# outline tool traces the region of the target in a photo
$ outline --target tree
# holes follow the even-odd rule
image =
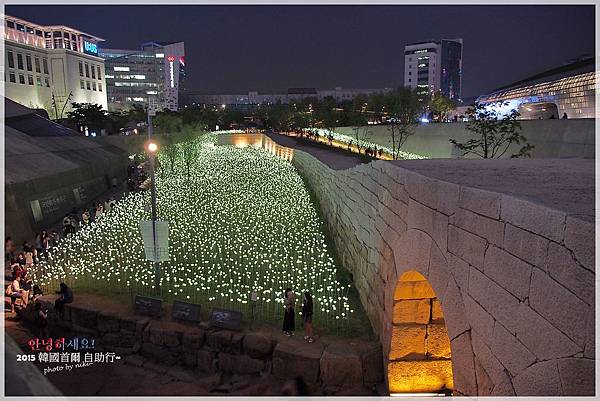
[[[372,132],[366,124],[362,126],[356,126],[352,128],[353,134],[358,151],[360,155],[362,149],[367,146],[366,145],[367,140],[369,139]]]
[[[191,169],[195,164],[199,157],[200,150],[198,141],[195,140],[196,137],[206,132],[206,126],[200,122],[195,124],[191,124],[185,125],[182,131],[182,141],[180,144],[183,161],[186,167],[188,181],[191,175]]]
[[[437,91],[432,97],[430,105],[433,112],[438,117],[439,121],[447,121],[448,113],[456,108],[456,104],[450,99],[443,95],[441,91]]]
[[[413,135],[420,115],[423,111],[423,101],[415,90],[407,88],[399,88],[399,89],[386,93],[383,101],[387,116],[387,130],[389,134],[392,145],[392,156],[395,161],[399,158],[400,151],[408,138]]]
[[[530,151],[534,148],[520,132],[521,126],[517,119],[519,114],[515,108],[506,114],[500,113],[497,107],[486,107],[483,103],[478,103],[473,107],[469,108],[466,114],[469,118],[469,122],[466,126],[467,129],[475,134],[475,138],[469,140],[463,143],[458,142],[454,139],[450,139],[450,142],[463,152],[463,156],[469,154],[473,154],[482,158],[502,158],[513,144],[523,145],[518,152],[511,155],[510,158],[530,157]],[[508,102],[502,102],[497,105],[507,107]]]
[[[168,110],[166,110],[157,113],[153,120],[153,125],[157,134],[163,134],[167,135],[180,132],[182,128],[183,123],[181,115],[179,113]]]
[[[104,128],[109,121],[106,111],[102,109],[101,105],[89,103],[74,103],[71,104],[72,109],[67,113],[67,117],[70,121],[73,124],[80,128],[86,127],[90,130],[96,130]]]

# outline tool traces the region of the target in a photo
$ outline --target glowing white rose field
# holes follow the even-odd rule
[[[169,170],[167,159],[160,154],[161,168],[157,174],[158,219],[169,221],[169,261],[161,262],[161,298],[170,303],[175,299],[200,304],[204,311],[214,307],[224,307],[241,311],[250,318],[250,292],[258,292],[255,318],[264,321],[279,320],[282,314],[284,289],[290,287],[297,293],[299,307],[303,291],[308,290],[314,295],[315,319],[324,327],[342,327],[359,305],[348,299],[350,288],[349,280],[340,278],[342,268],[336,265],[326,241],[321,220],[302,179],[291,164],[260,149],[225,146],[208,146],[196,140],[199,158],[194,162],[189,180],[180,151],[174,172]],[[62,240],[38,270],[36,279],[47,291],[56,288],[62,279],[79,292],[93,291],[102,294],[143,295],[157,296],[154,287],[154,264],[145,259],[139,221],[150,219],[150,192],[144,191],[125,195],[114,207],[95,222]]]

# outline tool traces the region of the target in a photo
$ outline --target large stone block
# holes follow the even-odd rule
[[[508,372],[504,366],[500,362],[486,343],[491,343],[492,337],[486,338],[477,332],[471,331],[471,341],[472,347],[475,357],[481,364],[492,381],[493,381],[495,386],[497,386],[506,380],[509,380],[508,376]]]
[[[489,396],[493,390],[494,384],[493,382],[477,358],[475,358],[474,361],[475,371],[477,383],[477,396]]]
[[[440,249],[447,249],[448,218],[447,216],[420,203],[411,198],[408,204],[407,227],[409,229],[413,228],[418,229],[427,233],[431,236]]]
[[[449,226],[448,237],[448,251],[466,261],[471,265],[477,267],[481,270],[483,266],[485,251],[487,244],[486,240],[473,234],[454,226]]]
[[[97,318],[97,327],[100,332],[118,332],[120,327],[119,324],[119,320],[117,317],[99,312]]]
[[[571,356],[582,351],[583,347],[578,346],[574,342],[525,304],[521,303],[517,311],[514,315],[517,339],[527,347],[530,351],[534,353],[539,360],[547,360]]]
[[[444,296],[444,298],[441,302],[444,310],[444,318],[449,337],[451,340],[466,331],[470,329],[470,326],[466,316],[462,296],[459,289],[454,280],[449,280]]]
[[[575,217],[570,216],[566,218],[565,238],[564,240],[566,247],[573,251],[576,258],[585,268],[591,271],[595,271],[595,227],[593,222],[581,220]]]
[[[265,369],[265,361],[258,359],[254,359],[246,355],[234,355],[222,352],[218,356],[218,363],[220,371],[242,374],[254,374],[259,373]]]
[[[585,340],[585,335],[586,321],[590,307],[565,288],[553,280],[544,272],[538,269],[534,269],[531,281],[531,286],[529,298],[531,307],[557,328],[564,333],[577,344],[583,347]]]
[[[497,193],[479,189],[466,187],[460,187],[459,204],[460,207],[497,220],[500,216],[500,205],[501,195]]]
[[[474,361],[474,356],[472,348],[470,332],[467,331],[452,340],[452,356],[453,374],[454,386],[456,390],[465,395],[477,395],[477,384]]]
[[[149,343],[143,343],[140,352],[142,356],[156,360],[167,365],[172,365],[176,363],[180,360],[180,353],[175,349]]]
[[[558,360],[558,370],[562,384],[563,396],[595,396],[595,361],[593,360],[581,358],[567,358]]]
[[[432,304],[431,321],[434,323],[444,323],[444,318],[442,305],[438,299],[434,299],[432,300]]]
[[[252,357],[257,358],[267,357],[271,354],[273,347],[272,342],[270,338],[264,335],[256,333],[249,333],[245,335],[243,342],[243,348],[244,352]]]
[[[85,328],[94,330],[97,329],[97,319],[98,311],[92,308],[72,305],[70,305],[71,315],[71,320],[73,324]]]
[[[545,238],[506,223],[504,241],[504,249],[508,252],[536,266],[541,267],[544,265],[546,258],[549,241]]]
[[[429,266],[432,240],[427,234],[417,230],[409,230],[402,235],[397,243],[394,244],[388,243],[394,250],[395,262],[397,277],[401,277],[407,271],[416,270],[427,278]]]
[[[469,295],[463,296],[465,311],[472,329],[477,332],[486,343],[490,343],[493,333],[493,329],[495,321],[493,317],[484,309]]]
[[[489,313],[513,333],[515,334],[514,315],[517,311],[519,304],[519,300],[486,276],[477,270],[471,267],[469,279],[469,295],[476,301]]]
[[[536,363],[524,370],[513,379],[513,385],[518,396],[558,396],[563,395],[557,365],[557,361],[551,360]]]
[[[595,286],[595,274],[579,265],[569,250],[561,245],[551,242],[548,249],[548,257],[546,266],[546,270],[551,277],[572,292],[589,305],[594,304]]]
[[[425,359],[426,353],[426,347],[427,325],[418,325],[408,325],[394,326],[392,330],[392,336],[389,357],[390,360],[394,360]]]
[[[446,252],[447,268],[450,272],[454,278],[457,284],[462,290],[466,291],[468,286],[469,264],[455,255],[449,252]]]
[[[426,351],[427,355],[432,359],[449,359],[452,353],[451,352],[450,342],[445,324],[427,324]]]
[[[425,299],[423,300],[405,300],[396,302],[394,306],[393,319],[393,324],[408,323],[428,324],[430,320],[430,314],[431,308],[429,299]]]
[[[182,337],[182,345],[184,349],[189,350],[198,350],[204,343],[204,330],[195,330],[193,331],[189,331],[184,333]]]
[[[447,215],[453,214],[457,208],[459,196],[459,186],[455,184],[439,180],[416,173],[411,171],[407,171],[405,177],[405,187],[410,197],[426,205]]]
[[[365,348],[362,353],[363,380],[365,385],[370,385],[382,382],[383,380],[383,356],[381,346],[375,343]]]
[[[390,362],[388,366],[388,379],[389,391],[393,393],[412,392],[410,393],[429,392],[437,392],[444,389],[450,389],[454,388],[452,369],[452,362],[449,360],[431,360],[429,361],[400,361]]]
[[[310,344],[296,340],[288,340],[290,341],[279,342],[275,348],[273,354],[273,374],[277,377],[283,379],[292,379],[299,376],[309,383],[316,383],[319,377],[320,365],[320,360],[325,346],[321,343],[317,342]]]
[[[504,223],[497,220],[479,215],[471,211],[459,208],[453,218],[452,224],[463,229],[486,239],[491,243],[502,247],[504,232]]]
[[[196,364],[199,370],[203,372],[214,372],[215,370],[216,357],[214,353],[208,350],[202,350],[197,351],[196,358]]]
[[[521,373],[524,369],[532,364],[536,361],[536,357],[508,331],[497,322],[495,323],[491,346],[491,350],[493,353],[507,369],[513,377]]]
[[[360,353],[346,346],[340,345],[329,345],[324,351],[320,361],[320,373],[322,382],[331,386],[347,386],[363,383],[363,370],[362,361]]]
[[[532,266],[503,250],[492,245],[487,250],[485,254],[484,267],[484,274],[489,277],[513,295],[523,301],[528,296]]]
[[[565,225],[566,213],[562,212],[539,205],[523,199],[516,198],[510,195],[503,195],[501,202],[501,219],[513,225],[553,240],[560,243],[563,239]]]
[[[421,280],[419,281],[402,281],[397,285],[396,290],[394,294],[394,300],[408,300],[425,299],[434,298],[435,294],[433,290],[429,284],[426,280]]]
[[[217,330],[211,331],[206,333],[206,342],[211,349],[215,351],[220,351],[229,349],[231,345],[232,336],[233,332],[226,330]]]

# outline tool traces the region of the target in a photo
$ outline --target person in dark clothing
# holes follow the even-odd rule
[[[555,115],[553,114],[548,118],[551,119],[555,119]]]
[[[313,313],[313,302],[312,297],[309,291],[304,291],[304,298],[301,311],[304,324],[305,328],[305,334],[304,339],[310,343],[314,342],[313,335],[313,329],[312,325]]]
[[[74,298],[72,289],[70,289],[64,282],[60,284],[60,291],[56,292],[56,294],[61,294],[60,298],[55,301],[55,309],[62,317],[64,312],[64,305],[73,302]]]
[[[35,325],[38,330],[38,334],[40,338],[45,339],[49,337],[48,328],[47,329],[48,323],[48,311],[42,308],[41,303],[37,302],[35,304],[35,312],[34,319]]]
[[[295,325],[294,302],[294,295],[293,291],[289,288],[287,288],[284,293],[284,304],[285,308],[283,326],[283,331],[284,335],[289,336],[293,335],[295,330]]]
[[[562,117],[562,119],[568,119],[568,116],[566,112],[565,112]]]

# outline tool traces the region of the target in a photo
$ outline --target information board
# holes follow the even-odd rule
[[[153,226],[152,221],[141,221],[140,226],[141,234],[143,239],[146,258],[147,260],[157,262],[165,261],[169,260],[169,243],[168,239],[169,229],[169,225],[168,221],[156,221],[156,245],[154,242],[155,239],[153,235]]]
[[[134,308],[136,314],[155,317],[160,317],[162,313],[162,300],[160,299],[153,298],[136,295]]]
[[[172,318],[174,319],[193,322],[200,322],[200,305],[189,303],[183,301],[175,300],[173,304],[172,311]]]
[[[210,322],[211,326],[233,330],[240,330],[242,318],[242,313],[240,312],[222,309],[217,308],[213,308],[211,311]]]

